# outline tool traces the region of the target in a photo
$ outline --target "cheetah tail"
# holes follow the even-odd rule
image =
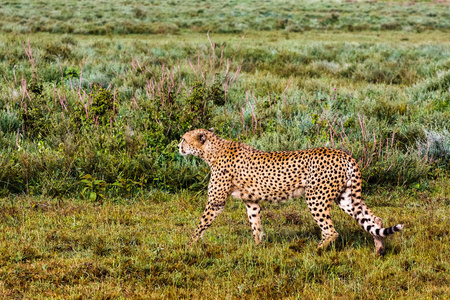
[[[361,197],[361,174],[356,162],[353,158],[352,163],[354,169],[350,169],[349,178],[354,178],[351,181],[351,194],[353,210],[354,217],[361,226],[368,232],[375,237],[383,238],[396,232],[403,230],[404,226],[403,224],[398,224],[392,227],[384,228],[383,222],[381,218],[375,216],[362,200]]]
[[[385,228],[377,228],[374,226],[373,228],[367,228],[370,234],[374,236],[377,236],[382,238],[392,234],[399,231],[403,230],[404,226],[403,224],[398,224],[396,225],[391,227]],[[367,226],[369,227],[371,225]]]

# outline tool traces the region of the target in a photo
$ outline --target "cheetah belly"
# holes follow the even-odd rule
[[[231,196],[232,196],[238,199],[244,200],[248,200],[248,193],[240,189],[236,188],[234,188],[233,190],[232,188]]]
[[[291,190],[273,190],[265,192],[264,189],[259,189],[256,187],[245,188],[234,185],[231,190],[231,196],[246,201],[265,201],[263,200],[274,202],[283,202],[289,199],[298,198],[304,195],[305,191],[305,187],[298,187]]]
[[[260,198],[260,196],[251,191],[244,188],[234,186],[231,191],[231,196],[235,197],[236,199],[240,199],[246,201],[257,201],[264,200]]]
[[[303,187],[301,187],[297,189],[294,189],[292,193],[290,198],[298,198],[304,195],[305,193],[305,188]]]

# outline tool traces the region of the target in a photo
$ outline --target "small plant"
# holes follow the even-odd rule
[[[105,191],[108,185],[104,180],[97,179],[91,175],[87,174],[80,177],[82,179],[80,182],[84,187],[81,192],[81,194],[85,199],[89,199],[93,202],[99,201],[101,202],[105,197]]]
[[[111,187],[116,190],[117,193],[126,196],[131,196],[136,189],[139,188],[142,193],[144,186],[147,182],[147,180],[144,175],[143,175],[139,181],[137,181],[130,179],[118,178],[115,182],[111,184]]]
[[[0,111],[0,130],[4,133],[13,132],[17,132],[21,125],[21,123],[17,114],[14,110],[9,112],[5,111]]]
[[[94,124],[101,127],[115,124],[115,118],[119,110],[119,106],[116,93],[108,89],[106,89],[95,83],[91,92],[89,95],[91,102],[84,103],[80,101],[76,102],[74,114],[71,119],[74,127],[79,128],[83,125],[90,125]]]
[[[118,103],[116,103],[116,96],[111,90],[105,89],[98,85],[94,85],[94,88],[90,95],[93,99],[92,104],[90,105],[88,113],[90,113],[92,120],[96,123],[102,126],[111,123],[118,111]]]
[[[224,106],[225,104],[225,93],[221,80],[217,78],[216,77],[213,83],[209,88],[207,98],[208,101],[212,101],[214,105],[219,106]]]
[[[211,116],[210,109],[210,103],[207,102],[208,91],[203,83],[198,81],[193,84],[190,94],[189,94],[185,101],[186,104],[180,117],[181,127],[187,131],[193,128],[204,127],[208,127]]]
[[[75,67],[68,67],[64,69],[64,78],[75,78],[75,79],[80,77],[80,72],[79,68]]]
[[[55,60],[59,58],[62,59],[66,59],[70,57],[72,53],[71,54],[71,50],[67,44],[51,43],[46,45],[44,54],[44,58],[47,60]]]
[[[44,94],[44,90],[42,82],[34,76],[28,85],[26,80],[22,80],[22,87],[24,91],[24,96],[20,106],[20,120],[22,121],[25,130],[28,135],[34,137],[47,135],[51,129],[52,125],[48,114],[55,108],[49,105],[48,100]]]

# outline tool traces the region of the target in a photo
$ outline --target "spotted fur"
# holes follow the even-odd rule
[[[341,209],[352,217],[369,233],[373,236],[377,253],[381,255],[385,253],[383,238],[393,233],[403,229],[403,225],[399,224],[385,229],[381,218],[375,216],[361,198],[361,174],[355,159],[343,151],[326,148],[318,148],[305,150],[284,152],[266,152],[258,150],[243,143],[223,139],[214,134],[212,130],[198,129],[186,133],[178,146],[181,154],[186,155],[191,154],[199,157],[209,164],[211,171],[211,177],[208,188],[208,202],[201,219],[188,245],[198,240],[219,214],[223,211],[227,197],[230,195],[243,200],[246,204],[248,217],[256,244],[260,243],[263,235],[261,227],[261,209],[259,203],[263,201],[279,202],[305,195],[307,205],[322,232],[322,239],[318,246],[318,250],[324,249],[338,237],[331,218],[331,208],[332,202],[336,202]]]

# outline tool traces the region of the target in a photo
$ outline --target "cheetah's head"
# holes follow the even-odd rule
[[[199,157],[205,159],[207,155],[205,155],[210,147],[211,139],[215,136],[212,128],[208,130],[203,129],[199,129],[190,131],[184,134],[181,141],[178,145],[179,151],[181,155],[185,156],[191,154]]]

